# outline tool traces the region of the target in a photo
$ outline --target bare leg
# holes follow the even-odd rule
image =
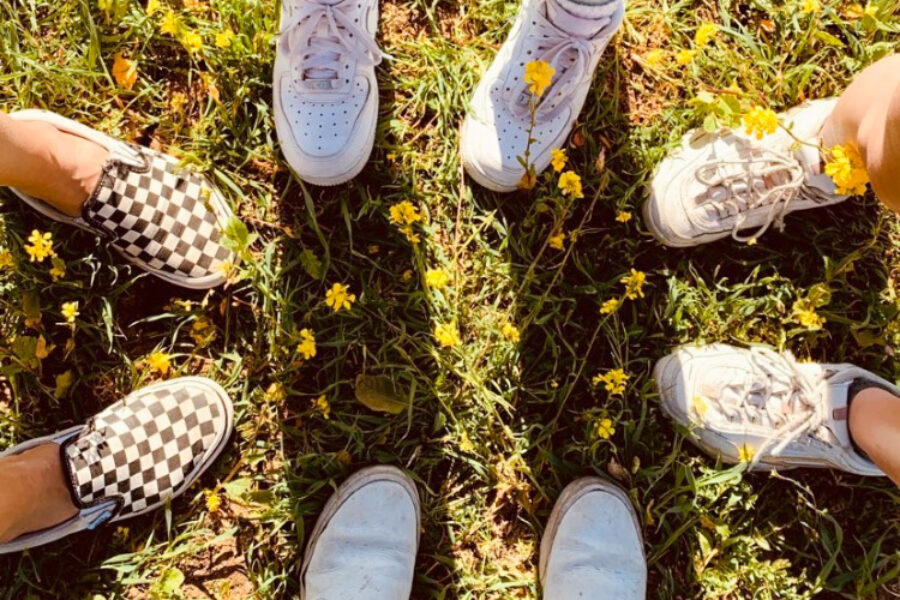
[[[900,212],[900,113],[900,55],[895,55],[881,60],[863,71],[842,95],[836,109],[823,129],[822,136],[826,147],[852,142],[857,146],[866,162],[867,169],[874,191],[882,201],[894,210]]]
[[[64,479],[59,449],[57,444],[44,444],[18,455],[0,458],[0,543],[7,542],[23,534],[59,524],[77,514],[78,510],[74,505]]]
[[[64,133],[46,123],[35,121],[18,121],[0,112],[0,186],[11,186],[49,203],[59,210],[71,216],[80,216],[82,205],[98,183],[102,168],[108,157],[108,151],[99,145],[80,137]]]
[[[868,388],[858,393],[854,398],[851,406],[849,427],[854,440],[869,456],[875,464],[885,472],[894,482],[900,485],[900,399],[888,392],[879,388]]]

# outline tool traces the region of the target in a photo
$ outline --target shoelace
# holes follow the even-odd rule
[[[612,18],[607,18],[597,34],[589,38],[574,35],[559,28],[543,13],[536,11],[530,17],[536,22],[530,36],[538,40],[537,53],[529,58],[533,60],[542,60],[550,64],[555,70],[553,82],[540,101],[535,115],[543,120],[551,119],[562,111],[572,100],[572,92],[579,86],[587,73],[594,53],[605,47],[606,43],[615,33],[617,26],[610,27],[613,23]],[[509,108],[513,114],[523,115],[529,111],[527,103],[522,103],[520,99],[531,96],[527,85],[521,77],[518,82],[507,94]],[[549,99],[558,95],[562,99],[554,104]]]
[[[781,232],[784,227],[784,217],[788,214],[790,205],[799,197],[819,202],[825,200],[824,193],[804,185],[806,176],[803,167],[795,157],[789,154],[765,148],[754,148],[758,156],[732,161],[712,160],[701,165],[696,172],[696,179],[708,188],[718,188],[724,191],[725,197],[710,197],[702,204],[715,210],[717,216],[736,216],[731,235],[736,241],[745,242],[760,237],[773,223]],[[768,205],[769,209],[764,221],[758,230],[749,236],[740,236],[739,232],[744,226],[747,211]],[[720,168],[730,166],[742,167],[741,171],[720,175]],[[766,180],[785,179],[780,183],[769,185]]]
[[[385,56],[361,23],[355,22],[352,14],[356,9],[353,0],[345,0],[332,4],[319,0],[305,0],[298,11],[285,25],[279,35],[286,35],[291,51],[299,57],[299,71],[305,79],[331,80],[344,78],[341,72],[343,61],[349,56],[365,66],[377,66]]]
[[[827,406],[823,399],[827,393],[828,384],[825,375],[813,376],[803,371],[793,357],[781,355],[765,347],[755,347],[750,349],[750,362],[754,375],[743,388],[736,390],[738,401],[734,403],[723,403],[722,398],[714,399],[723,414],[744,421],[773,423],[773,431],[756,450],[750,466],[755,465],[766,452],[776,455],[792,442],[803,436],[817,431],[827,420]]]

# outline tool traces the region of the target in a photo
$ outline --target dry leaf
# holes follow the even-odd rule
[[[115,54],[112,70],[113,77],[119,86],[125,89],[131,90],[137,80],[137,62],[123,57],[122,53],[120,52]]]

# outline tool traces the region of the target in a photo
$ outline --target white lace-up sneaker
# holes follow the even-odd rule
[[[550,165],[552,150],[562,146],[584,104],[595,69],[605,48],[624,18],[624,0],[614,0],[598,6],[579,5],[567,0],[524,0],[509,36],[474,92],[461,134],[461,151],[463,164],[471,177],[488,189],[504,192],[515,190],[526,171],[518,159],[524,155],[528,139],[531,95],[523,79],[526,63],[535,60],[547,61],[555,70],[551,87],[546,90],[538,104],[530,160],[538,173]]]
[[[695,246],[730,236],[739,241],[755,240],[773,224],[783,230],[783,218],[789,213],[839,203],[848,197],[836,194],[834,182],[820,169],[819,133],[837,103],[837,98],[809,102],[780,115],[780,123],[791,131],[797,139],[781,128],[760,140],[741,130],[724,130],[713,135],[696,129],[683,138],[681,147],[660,163],[651,181],[648,200],[644,205],[645,222],[653,235],[664,244],[675,247]],[[742,235],[741,230],[751,230]]]
[[[862,475],[883,476],[882,471],[853,447],[848,424],[848,398],[851,385],[860,379],[900,394],[900,390],[883,379],[867,371],[849,364],[822,364],[798,362],[789,353],[781,354],[765,347],[738,348],[723,343],[699,347],[682,347],[658,362],[654,370],[664,410],[678,423],[688,428],[695,443],[706,452],[728,463],[749,461],[751,469],[766,470],[799,467],[829,467]]]
[[[599,478],[590,477],[573,482],[562,493],[553,510],[541,544],[539,572],[544,591],[543,600],[609,599],[614,600],[644,600],[646,593],[647,570],[640,525],[631,502],[625,492],[616,486]]]
[[[311,534],[301,574],[301,600],[408,600],[411,592],[420,528],[420,504],[415,484],[399,470],[393,467],[379,466],[362,470],[350,477],[329,500]]]
[[[282,0],[281,33],[277,45],[273,85],[275,124],[282,150],[290,166],[301,179],[317,185],[330,186],[346,182],[358,174],[366,164],[373,146],[378,114],[378,93],[375,67],[384,57],[374,41],[378,18],[377,0]]]

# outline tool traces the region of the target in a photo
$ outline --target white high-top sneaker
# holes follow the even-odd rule
[[[375,68],[383,56],[374,40],[378,18],[377,0],[282,0],[281,29],[277,45],[273,86],[275,124],[282,150],[290,166],[301,179],[317,185],[330,186],[345,182],[357,175],[366,164],[373,146],[378,114],[378,92]]]
[[[624,0],[614,0],[598,6],[580,5],[568,0],[523,0],[523,4],[506,41],[476,88],[462,129],[461,152],[463,164],[471,177],[488,189],[504,192],[515,190],[526,171],[518,159],[524,155],[528,139],[531,95],[523,78],[526,63],[542,59],[555,69],[552,84],[539,99],[530,160],[538,173],[550,165],[552,150],[562,146],[584,104],[595,69],[605,48],[624,19]]]
[[[798,362],[789,353],[781,354],[766,347],[737,348],[723,343],[705,346],[684,346],[659,361],[654,369],[654,377],[658,385],[663,409],[674,420],[689,429],[692,439],[701,449],[727,463],[748,462],[752,470],[786,469],[796,467],[829,467],[867,476],[884,476],[883,472],[853,447],[848,424],[848,398],[851,385],[862,380],[900,395],[900,390],[885,380],[867,371],[849,364],[822,364]]]
[[[553,510],[541,544],[539,574],[544,593],[543,600],[576,600],[580,599],[601,600],[644,600],[646,592],[647,569],[640,526],[634,509],[626,493],[615,485],[595,477],[589,477],[573,482],[563,491]]]
[[[415,485],[409,477],[394,467],[378,466],[361,470],[349,478],[328,501],[310,537],[301,574],[301,600],[408,600],[411,592],[420,528],[420,501]]]
[[[646,223],[651,233],[662,243],[674,247],[694,246],[731,236],[740,242],[758,238],[773,224],[782,229],[784,217],[789,213],[834,204],[845,200],[848,196],[838,195],[833,181],[820,169],[819,133],[837,103],[837,98],[808,102],[780,115],[780,121],[802,144],[781,128],[760,140],[741,130],[725,130],[712,134],[697,129],[684,136],[681,146],[659,164],[651,180],[648,199],[643,208]]]

